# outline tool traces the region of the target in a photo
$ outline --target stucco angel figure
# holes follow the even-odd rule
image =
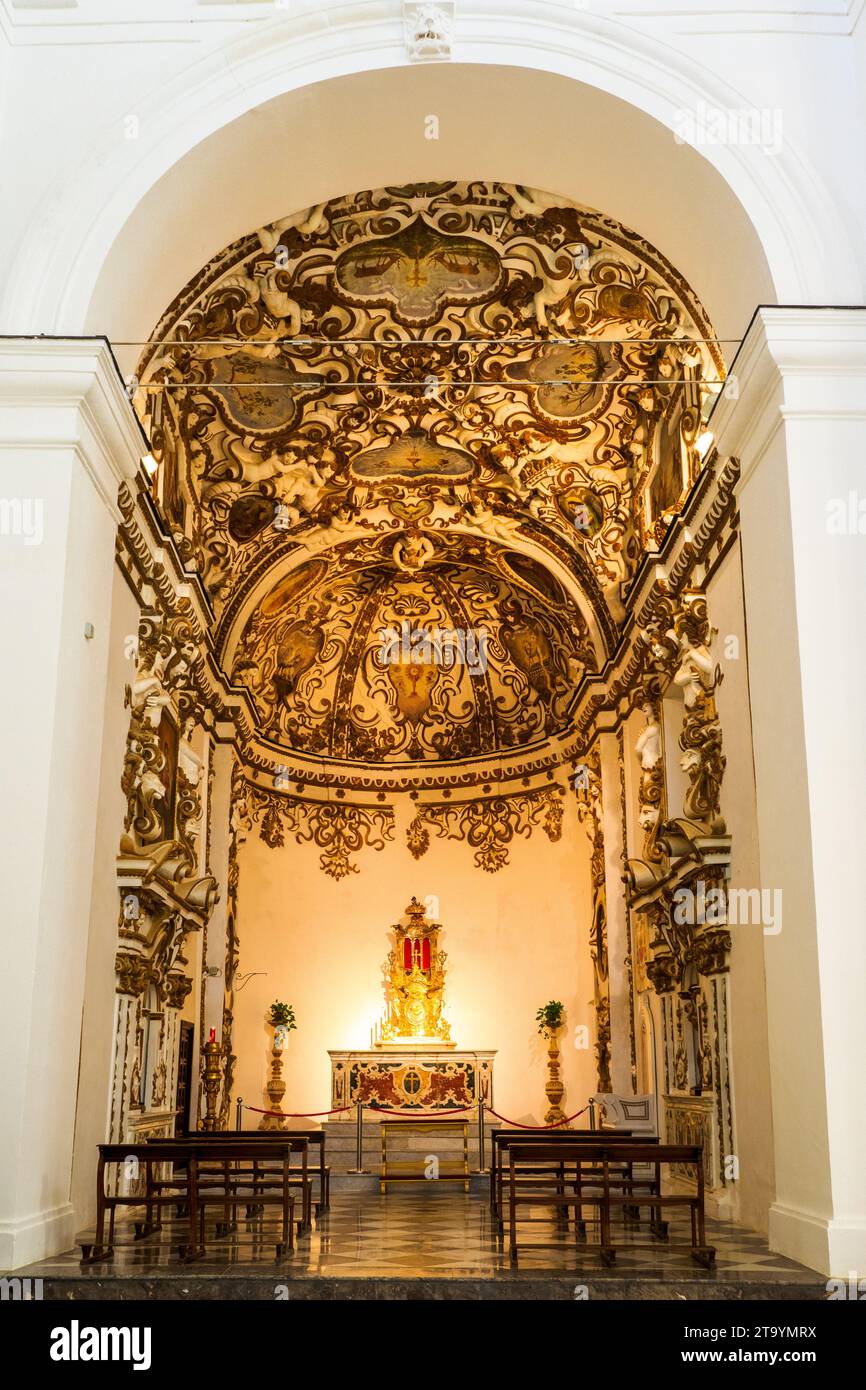
[[[466,509],[466,521],[473,527],[489,538],[508,542],[512,541],[513,526],[511,522],[499,517],[477,497],[473,496],[473,506]]]
[[[310,208],[293,213],[265,227],[258,229],[256,234],[264,251],[270,253],[275,249],[283,232],[293,228],[302,234],[309,234],[320,229],[324,220],[324,202]]]
[[[396,567],[405,573],[413,574],[422,570],[425,564],[435,553],[435,548],[429,538],[418,533],[399,537],[392,550],[392,557]]]
[[[294,504],[300,502],[304,514],[311,515],[318,506],[325,483],[315,463],[309,454],[304,460],[294,461],[282,472],[276,485],[276,490],[281,506],[281,529],[287,529],[298,524],[302,518],[302,511]]]
[[[165,688],[165,675],[166,657],[157,651],[152,662],[137,673],[131,687],[131,705],[135,714],[146,719],[153,728],[158,726],[163,708],[171,703],[171,697]]]
[[[340,507],[335,510],[327,525],[319,527],[311,533],[300,538],[300,544],[312,553],[317,553],[339,543],[355,530],[356,524],[354,517],[348,508]]]
[[[716,668],[706,644],[693,644],[686,627],[682,626],[679,631],[675,631],[672,635],[678,644],[680,653],[680,663],[673,677],[673,682],[682,689],[686,709],[692,709],[704,695],[712,691],[716,682]]]
[[[645,772],[654,769],[661,760],[661,731],[653,705],[648,701],[641,706],[646,723],[635,742],[635,752],[642,768]]]

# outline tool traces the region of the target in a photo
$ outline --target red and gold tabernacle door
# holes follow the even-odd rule
[[[385,966],[385,1017],[377,1027],[376,1046],[386,1046],[423,1043],[453,1048],[449,1026],[443,1015],[446,954],[439,947],[441,924],[427,921],[425,907],[413,896],[402,921],[393,926],[393,944]]]

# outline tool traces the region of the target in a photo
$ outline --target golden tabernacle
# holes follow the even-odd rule
[[[383,1017],[375,1024],[369,1050],[330,1050],[333,1109],[361,1104],[371,1109],[442,1113],[473,1108],[479,1100],[491,1105],[494,1050],[457,1049],[443,1014],[446,953],[438,946],[443,924],[427,920],[426,908],[413,896],[402,920],[391,927],[391,948],[383,968],[385,1003]]]
[[[414,896],[406,910],[408,924],[396,923],[392,928],[395,940],[385,965],[385,995],[386,1013],[375,1041],[377,1047],[411,1046],[416,1048],[428,1045],[438,1049],[453,1048],[449,1025],[443,1017],[445,966],[446,956],[438,944],[441,924],[426,921],[426,909]]]

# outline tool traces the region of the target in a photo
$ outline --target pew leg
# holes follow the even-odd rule
[[[580,1182],[574,1182],[573,1187],[575,1198],[575,1230],[576,1240],[582,1242],[586,1242],[586,1222],[583,1217],[582,1210],[583,1204],[581,1199],[582,1198]]]
[[[105,1231],[105,1218],[106,1202],[101,1193],[98,1200],[96,1229],[94,1243],[81,1243],[81,1264],[85,1265],[102,1262],[113,1258],[113,1240],[114,1208],[110,1208],[110,1224],[108,1245],[104,1245]]]
[[[669,1222],[662,1217],[662,1208],[659,1206],[653,1206],[650,1210],[650,1230],[653,1237],[663,1241],[667,1241],[669,1237]]]
[[[669,1223],[661,1217],[661,1207],[653,1207],[651,1211],[650,1230],[653,1237],[663,1241],[667,1241],[669,1236]]]
[[[604,1196],[601,1202],[599,1211],[600,1219],[600,1257],[603,1265],[610,1267],[615,1264],[616,1254],[611,1242],[610,1225],[610,1205],[607,1199],[608,1190],[606,1175]]]
[[[277,1260],[282,1259],[286,1253],[292,1254],[294,1250],[294,1238],[293,1229],[294,1225],[293,1210],[293,1199],[289,1198],[284,1186],[282,1208],[282,1222],[281,1237],[277,1244],[276,1251]]]

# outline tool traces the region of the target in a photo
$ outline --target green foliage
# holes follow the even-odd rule
[[[267,1021],[274,1027],[282,1026],[289,1030],[296,1029],[295,1014],[292,1006],[276,1000],[270,1007]]]
[[[539,1035],[549,1036],[551,1032],[560,1027],[563,1021],[564,1007],[561,1002],[552,1000],[537,1010],[536,1017]]]

